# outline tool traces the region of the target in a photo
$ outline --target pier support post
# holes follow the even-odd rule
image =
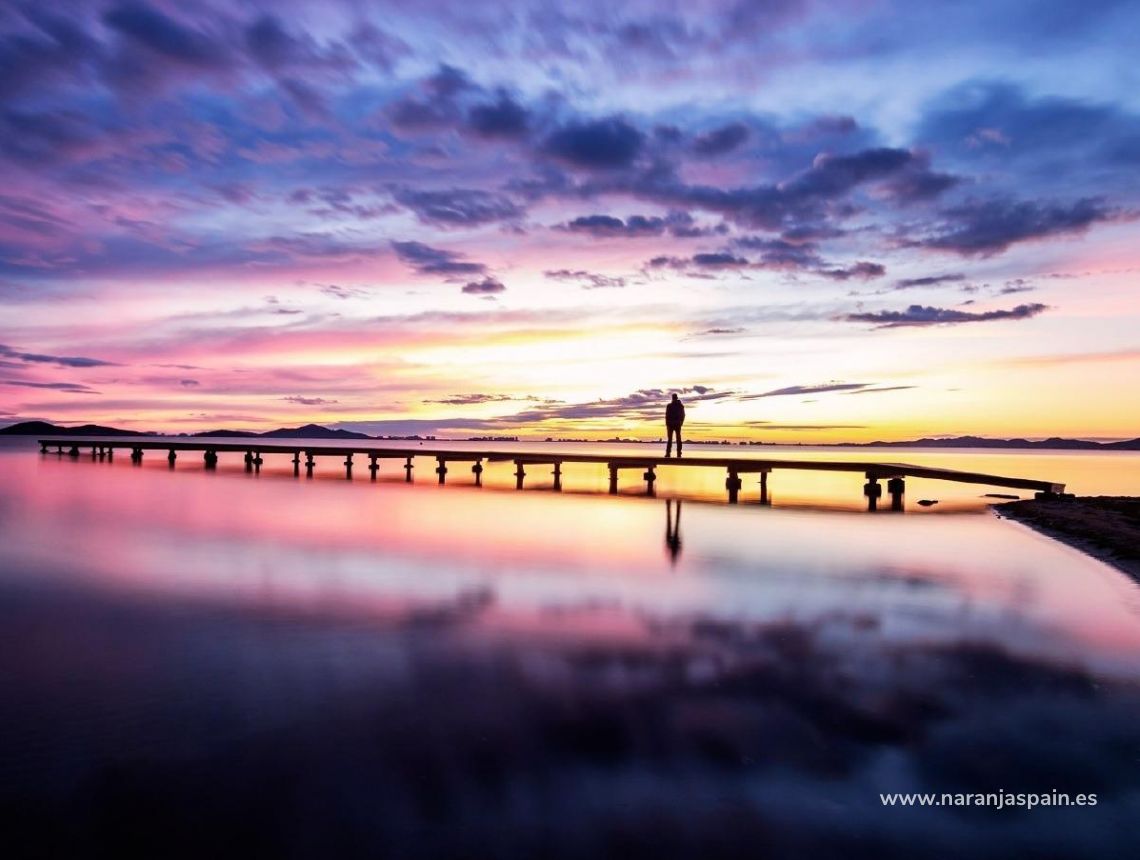
[[[557,492],[562,490],[561,476],[562,478],[561,469],[561,461],[556,461],[553,465],[553,480],[554,478],[553,489]]]
[[[107,451],[107,461],[112,463],[114,454],[114,446],[107,446],[106,453]]]
[[[771,503],[768,491],[768,470],[760,471],[760,505],[770,505]]]
[[[62,456],[63,454],[63,449],[62,445],[58,445],[57,448],[57,456]]]
[[[443,485],[445,482],[447,472],[446,461],[443,457],[437,457],[437,467],[435,470],[438,476],[438,484]]]
[[[252,461],[255,473],[260,474],[260,469],[263,463],[263,459],[258,451],[255,451],[253,457]]]
[[[294,455],[292,460],[294,477],[299,477],[300,471],[300,450],[294,452]]]
[[[307,478],[312,478],[315,465],[315,459],[313,453],[307,450],[305,452],[306,460],[305,465]]]
[[[41,454],[45,454],[49,453],[48,446],[46,442],[41,442]]]
[[[346,471],[346,479],[351,480],[352,476],[353,458],[353,453],[348,453],[344,462],[345,467]]]
[[[218,457],[217,452],[213,449],[207,449],[203,456],[205,468],[209,470],[216,469],[218,461]]]
[[[413,457],[410,456],[406,458],[406,462],[404,468],[406,475],[405,479],[407,483],[413,483]]]
[[[97,458],[97,446],[92,445],[91,450],[91,459],[94,460]]]
[[[616,464],[611,463],[608,465],[609,471],[609,494],[616,495],[618,491],[618,468]]]
[[[515,475],[516,479],[516,489],[521,490],[523,487],[525,475],[525,471],[523,463],[520,459],[515,461],[516,469]]]
[[[473,465],[471,470],[475,477],[475,486],[481,486],[481,477],[484,470],[481,461],[477,460]]]
[[[170,468],[174,469],[177,457],[175,449],[170,449],[168,453],[168,463]]]
[[[887,485],[887,491],[891,498],[891,511],[904,511],[905,480],[901,477],[897,476],[888,480]]]
[[[868,482],[864,485],[863,492],[867,499],[868,511],[873,512],[877,510],[878,505],[878,501],[882,494],[882,488],[878,482],[878,476],[868,473],[866,476]]]
[[[252,471],[253,463],[253,455],[251,451],[247,451],[244,456],[245,470],[248,473]]]
[[[738,504],[739,492],[742,486],[742,482],[736,469],[729,468],[725,484],[728,495],[728,500],[730,504]]]
[[[79,451],[78,446],[72,446],[68,452],[70,457],[75,458],[79,457]]]
[[[143,450],[138,447],[132,448],[131,461],[136,465],[141,465],[143,458]]]
[[[377,456],[375,453],[369,454],[370,462],[369,469],[370,475],[370,479],[376,482],[379,468]]]
[[[655,496],[655,483],[656,479],[655,470],[655,466],[649,465],[643,476],[647,486],[647,495],[651,496]]]

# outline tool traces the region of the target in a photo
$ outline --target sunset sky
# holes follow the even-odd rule
[[[383,434],[657,437],[669,390],[688,403],[690,437],[818,442],[941,435],[1132,437],[1140,435],[1140,62],[1140,4],[1125,2],[811,2],[404,2],[8,0],[0,19],[0,424],[32,418],[180,432],[218,428],[267,429],[311,421]]]

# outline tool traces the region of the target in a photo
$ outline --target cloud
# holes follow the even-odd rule
[[[631,215],[624,220],[610,215],[597,214],[578,217],[555,228],[562,231],[583,234],[598,238],[637,238],[661,236],[667,233],[677,238],[691,238],[723,233],[723,228],[708,228],[699,226],[688,212],[672,211],[664,216]]]
[[[693,141],[692,148],[697,155],[707,158],[719,157],[737,148],[747,141],[750,135],[750,130],[746,125],[740,122],[734,122],[696,137]]]
[[[869,388],[876,383],[852,383],[831,382],[823,384],[794,385],[755,394],[743,394],[737,399],[744,400],[752,400],[771,397],[808,395],[833,392],[847,392]]]
[[[475,105],[469,109],[467,116],[467,126],[476,136],[492,139],[500,138],[513,139],[525,137],[528,133],[531,120],[530,112],[513,99],[505,90],[499,90],[495,101]]]
[[[917,388],[917,386],[911,385],[898,385],[894,386],[887,386],[871,388],[864,388],[843,392],[848,395],[855,395],[881,393],[903,390],[909,390]]]
[[[541,398],[500,394],[472,393],[470,394],[459,394],[439,399],[431,399],[422,401],[426,404],[462,405],[476,405],[486,403],[518,401],[535,402]],[[553,403],[558,402],[549,400],[540,402]]]
[[[319,397],[309,397],[294,395],[281,398],[284,401],[306,406],[317,406],[339,404],[338,400]]]
[[[935,286],[948,283],[959,283],[965,280],[965,275],[961,273],[949,273],[944,274],[897,280],[894,285],[894,289],[901,290],[914,288]]]
[[[630,167],[641,153],[645,138],[641,132],[621,117],[614,116],[609,118],[580,122],[572,122],[552,132],[545,140],[543,151],[552,157],[572,167],[594,170],[606,170]]]
[[[1008,310],[997,310],[981,312],[972,312],[918,305],[911,305],[904,311],[887,311],[849,314],[844,318],[848,321],[874,323],[879,328],[940,325],[999,320],[1017,320],[1031,318],[1046,310],[1047,306],[1043,304],[1023,304]]]
[[[415,190],[405,188],[396,191],[393,196],[401,204],[412,210],[421,222],[444,227],[470,227],[501,221],[514,220],[522,216],[523,210],[509,198],[501,194],[475,189]]]
[[[746,332],[747,330],[743,328],[721,327],[714,327],[696,333],[696,336],[721,336],[741,334]]]
[[[485,264],[463,260],[463,254],[432,247],[416,241],[393,241],[392,246],[400,260],[409,265],[419,274],[465,275],[482,274],[487,270]]]
[[[80,368],[119,366],[117,363],[104,360],[85,357],[71,356],[62,356],[21,352],[0,343],[0,357],[12,359],[27,363],[46,364],[52,364],[63,367]]]
[[[104,23],[126,37],[156,53],[189,66],[200,67],[215,67],[225,63],[226,55],[214,41],[202,33],[183,26],[171,18],[148,6],[129,2],[117,5],[103,16]]]
[[[1084,233],[1093,224],[1115,220],[1120,214],[1099,198],[1085,198],[1067,205],[1047,202],[999,200],[975,201],[944,210],[942,230],[922,243],[925,247],[953,252],[965,256],[988,256],[1005,251],[1013,244],[1058,236]]]
[[[368,290],[358,287],[351,287],[335,284],[321,284],[317,287],[321,293],[334,298],[345,300],[356,298],[368,298],[371,294]]]
[[[832,280],[844,281],[852,279],[869,280],[885,276],[886,270],[882,264],[865,261],[859,261],[849,266],[818,270],[818,274]]]
[[[25,387],[38,389],[53,390],[72,393],[94,394],[98,394],[99,392],[83,384],[63,382],[37,382],[14,380],[0,380],[0,384],[12,386]]]
[[[597,214],[598,215],[581,216],[561,225],[559,229],[569,232],[583,233],[598,238],[659,236],[665,231],[665,219],[658,217],[649,217],[638,215],[630,216],[626,221],[612,216]]]
[[[544,271],[544,277],[553,280],[567,282],[578,282],[583,289],[618,288],[626,286],[626,278],[610,276],[583,270],[558,269]]]
[[[468,294],[486,295],[502,293],[507,288],[498,280],[489,276],[480,281],[469,282],[462,287],[462,292]]]

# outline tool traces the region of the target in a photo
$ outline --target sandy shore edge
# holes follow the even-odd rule
[[[1067,544],[1119,570],[1140,584],[1140,497],[1096,496],[1059,500],[1024,500],[994,505],[993,509],[998,516],[1014,520],[1030,527],[1043,534]]]

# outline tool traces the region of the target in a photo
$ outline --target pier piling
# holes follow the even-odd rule
[[[867,499],[868,511],[875,512],[878,506],[878,501],[882,494],[882,488],[878,482],[878,476],[871,473],[866,474],[867,482],[864,486],[863,491]]]

